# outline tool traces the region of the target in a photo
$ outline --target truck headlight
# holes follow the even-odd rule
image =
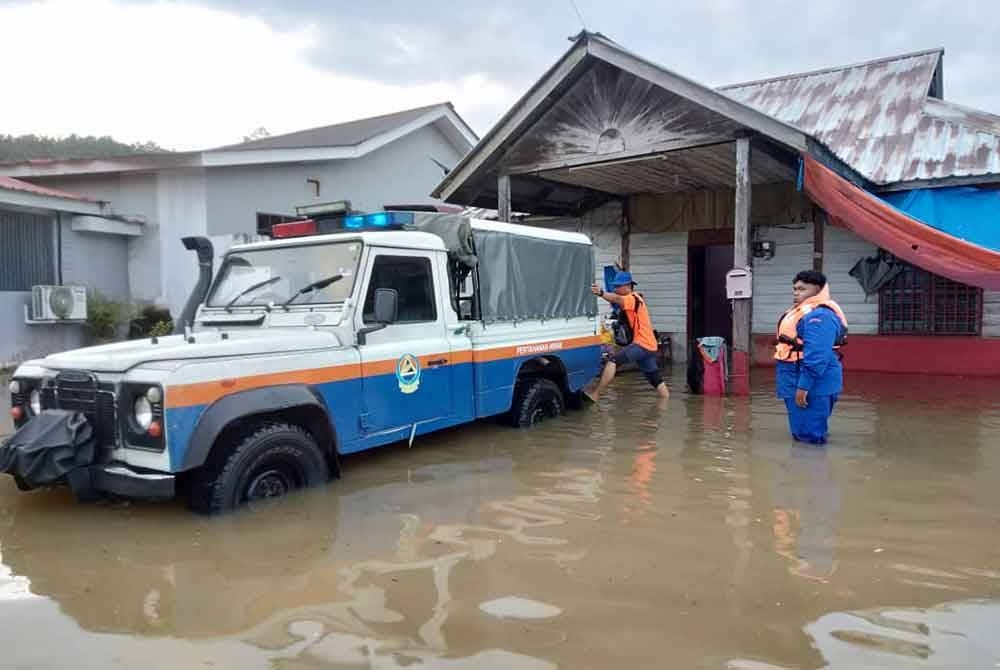
[[[145,395],[136,397],[133,406],[133,417],[137,425],[144,431],[148,430],[154,418],[152,405]]]
[[[32,389],[29,395],[29,406],[33,415],[38,416],[42,411],[41,395],[39,389]]]
[[[11,395],[17,395],[21,393],[21,389],[22,387],[20,382],[16,380],[10,382],[9,387],[9,391]]]

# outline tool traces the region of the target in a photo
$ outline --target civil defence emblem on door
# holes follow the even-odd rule
[[[396,366],[396,375],[400,390],[405,394],[412,394],[419,388],[421,372],[419,360],[411,354],[407,354],[398,359]]]

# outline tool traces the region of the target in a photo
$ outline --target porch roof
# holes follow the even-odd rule
[[[632,194],[732,187],[735,177],[735,138],[753,134],[756,151],[750,165],[754,184],[793,180],[798,153],[806,151],[811,140],[804,132],[718,91],[695,82],[638,57],[601,35],[583,32],[565,54],[496,125],[435,190],[433,195],[446,201],[471,206],[496,207],[498,175],[511,175],[511,204],[514,210],[546,214],[579,213],[612,199]]]

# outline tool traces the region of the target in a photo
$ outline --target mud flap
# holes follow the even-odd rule
[[[82,413],[59,410],[48,410],[31,419],[0,447],[0,471],[13,475],[20,489],[27,490],[64,481],[68,482],[79,499],[90,499],[93,493],[89,467],[95,461],[96,441],[93,428]]]

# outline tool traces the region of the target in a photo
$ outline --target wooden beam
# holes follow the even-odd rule
[[[648,160],[656,160],[671,152],[697,148],[716,146],[732,142],[732,136],[712,139],[701,138],[686,140],[682,138],[676,138],[654,143],[637,150],[625,151],[610,155],[596,156],[591,154],[558,160],[508,166],[503,169],[513,174],[532,174],[575,167],[604,167]]]
[[[510,175],[503,174],[498,177],[498,221],[511,222],[511,192]]]
[[[750,227],[751,193],[750,137],[742,137],[736,140],[735,211],[734,242],[734,268],[750,267]],[[733,392],[738,395],[750,395],[751,331],[752,299],[735,299],[733,303],[733,357],[732,386]]]
[[[816,207],[813,225],[813,271],[823,272],[824,241],[825,230],[827,219],[826,213]]]

